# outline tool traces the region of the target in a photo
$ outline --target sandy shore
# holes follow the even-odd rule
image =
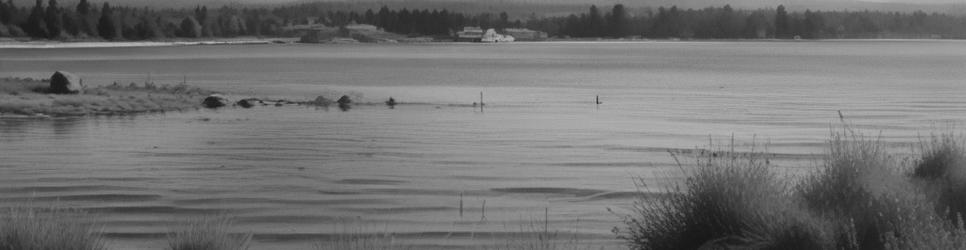
[[[40,40],[10,39],[0,39],[0,49],[45,49],[68,48],[110,48],[133,47],[150,47],[173,46],[215,45],[231,45],[254,44],[291,43],[297,41],[297,38],[258,38],[251,37],[247,38],[214,39],[208,40],[182,40],[160,41],[119,41],[115,42],[99,41],[60,41]]]

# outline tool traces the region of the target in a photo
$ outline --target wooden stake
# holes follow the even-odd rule
[[[480,95],[480,106],[481,112],[483,112],[483,108],[484,104],[483,99],[483,93],[481,90]]]
[[[549,208],[547,207],[545,207],[545,228],[544,233],[546,235],[544,236],[549,235],[549,218],[548,214],[549,212]]]
[[[485,212],[486,204],[486,200],[483,200],[482,207],[481,221],[485,221],[486,219]]]

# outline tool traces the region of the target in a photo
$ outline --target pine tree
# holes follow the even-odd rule
[[[101,12],[101,16],[98,22],[97,28],[99,35],[105,39],[111,40],[117,38],[117,31],[114,19],[112,10],[108,3],[104,2]]]
[[[616,4],[613,8],[610,22],[611,28],[611,36],[616,37],[622,37],[627,36],[628,22],[628,15],[626,10],[622,4]]]
[[[201,36],[201,27],[195,19],[191,17],[187,17],[182,20],[180,27],[180,36],[184,37],[193,38],[197,38]]]
[[[602,33],[603,25],[603,20],[599,10],[596,5],[591,5],[587,18],[588,19],[586,24],[587,26],[586,34],[590,37],[598,37],[602,36],[603,32]]]
[[[45,19],[46,25],[48,32],[48,38],[52,39],[60,37],[63,30],[63,18],[56,0],[49,0],[45,15]]]
[[[777,38],[789,38],[790,36],[789,31],[790,33],[790,28],[789,24],[788,15],[784,6],[783,5],[779,5],[776,10],[775,21],[775,34]]]
[[[9,16],[10,14],[6,3],[2,1],[0,1],[0,25],[2,25],[10,22],[10,18]]]
[[[501,12],[499,15],[499,20],[497,29],[499,30],[503,30],[508,27],[509,23],[509,16],[507,12]]]
[[[80,34],[80,25],[79,27],[80,22],[77,22],[77,18],[69,12],[64,11],[62,14],[63,30],[68,34],[72,36],[76,36]]]
[[[81,1],[77,4],[76,9],[77,13],[82,16],[86,16],[90,14],[90,5],[88,1],[86,0],[79,0]]]
[[[41,38],[46,38],[48,34],[46,25],[44,21],[45,14],[44,9],[42,4],[42,0],[36,0],[36,4],[31,11],[30,15],[27,20],[22,26],[23,30],[32,37]]]

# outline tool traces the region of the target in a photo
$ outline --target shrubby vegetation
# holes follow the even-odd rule
[[[826,159],[816,172],[799,180],[780,177],[770,170],[766,160],[752,156],[734,157],[733,152],[699,157],[699,163],[683,185],[669,190],[672,195],[637,201],[634,213],[625,218],[626,226],[616,231],[634,249],[695,249],[701,247],[717,249],[961,249],[966,246],[966,229],[963,225],[962,215],[966,210],[966,190],[961,183],[966,169],[966,153],[960,140],[950,134],[939,135],[924,143],[919,159],[907,164],[885,150],[881,142],[849,130],[832,134]]]
[[[357,12],[351,3],[305,3],[276,7],[248,7],[226,6],[209,10],[208,6],[180,9],[158,9],[117,6],[105,2],[98,6],[85,0],[81,0],[74,6],[61,5],[55,0],[37,0],[34,6],[16,6],[12,0],[0,1],[0,37],[29,37],[43,39],[155,40],[169,38],[201,38],[251,36],[293,36],[298,34],[298,25],[323,24],[334,28],[354,23],[375,25],[387,31],[406,35],[451,36],[465,26],[479,26],[485,29],[526,28],[543,31],[554,37],[625,37],[703,39],[749,39],[768,38],[789,39],[798,37],[806,39],[831,38],[966,38],[966,17],[918,11],[909,13],[866,11],[789,11],[783,5],[773,9],[737,10],[728,5],[701,9],[681,9],[675,6],[667,7],[630,9],[620,4],[605,8],[591,6],[587,12],[561,16],[538,16],[535,12],[528,16],[510,16],[507,12],[493,13],[487,12],[461,13],[444,9],[390,9],[386,7]]]

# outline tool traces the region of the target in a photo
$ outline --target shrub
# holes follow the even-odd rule
[[[714,153],[703,161],[699,157],[697,169],[685,180],[684,185],[670,189],[671,195],[660,196],[655,200],[639,200],[635,203],[633,215],[623,218],[627,227],[623,230],[615,229],[620,237],[628,242],[632,249],[696,249],[704,247],[720,248],[813,249],[829,248],[831,237],[826,222],[811,217],[807,212],[797,207],[787,183],[770,171],[766,160],[760,159],[753,153],[739,159],[733,151],[725,154]]]
[[[962,215],[966,214],[966,164],[966,153],[961,138],[949,133],[931,136],[929,140],[920,143],[921,156],[916,162],[911,174],[912,178],[922,185],[930,197],[935,200],[935,211],[955,224]]]

